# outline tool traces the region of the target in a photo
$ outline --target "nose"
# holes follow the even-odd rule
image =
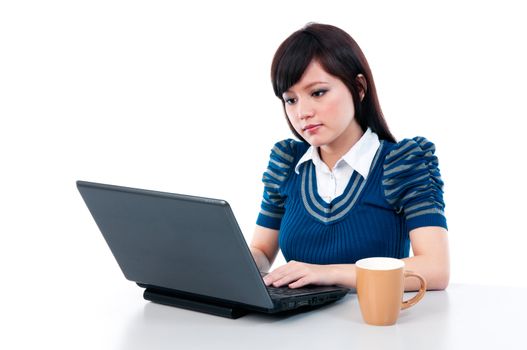
[[[296,109],[295,113],[297,118],[301,120],[307,119],[313,116],[314,112],[313,108],[312,107],[308,101],[302,101],[298,100],[296,105]]]

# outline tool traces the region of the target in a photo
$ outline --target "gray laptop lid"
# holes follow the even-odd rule
[[[273,304],[230,207],[226,201],[219,200],[79,181],[76,185],[126,278],[137,283],[160,287],[222,299],[264,308],[272,308]]]

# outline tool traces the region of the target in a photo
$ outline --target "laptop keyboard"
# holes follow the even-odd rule
[[[313,293],[331,292],[335,290],[334,286],[322,286],[310,285],[305,287],[297,288],[290,288],[286,286],[284,287],[278,287],[268,286],[266,287],[272,299],[276,299],[315,294]],[[260,272],[261,276],[263,277],[268,274],[264,272]]]
[[[315,288],[296,288],[296,289],[285,287],[272,287],[268,286],[267,289],[271,298],[281,298],[293,296],[298,296],[303,295],[312,294],[318,290]]]

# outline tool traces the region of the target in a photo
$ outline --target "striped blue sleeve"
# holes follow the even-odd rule
[[[271,151],[270,159],[266,170],[263,175],[262,179],[264,186],[263,199],[261,205],[261,209],[257,219],[257,224],[261,226],[273,229],[279,229],[281,221],[285,211],[284,205],[286,197],[283,191],[283,185],[294,167],[294,140],[288,139],[279,142],[275,144]]]
[[[382,182],[385,197],[397,212],[403,213],[409,231],[419,227],[430,226],[439,226],[447,228],[446,218],[444,213],[443,188],[443,182],[440,175],[434,144],[423,137],[416,137],[412,139],[406,139],[398,143],[386,157],[384,164],[384,170]]]

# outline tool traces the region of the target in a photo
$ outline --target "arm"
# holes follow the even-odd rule
[[[410,231],[410,237],[414,256],[402,260],[405,261],[405,269],[413,271],[422,275],[427,282],[427,290],[442,290],[447,288],[449,282],[450,270],[450,264],[448,242],[447,231],[441,227],[432,226],[428,227],[421,227]],[[406,279],[405,290],[410,291],[418,290],[419,286],[419,282],[415,278]]]
[[[414,256],[404,259],[405,269],[419,273],[426,279],[428,290],[445,289],[449,281],[449,256],[447,232],[443,227],[418,227],[410,232],[410,236]],[[309,264],[292,261],[287,264],[278,268],[264,278],[267,285],[282,286],[287,284],[292,288],[301,287],[308,284],[333,285],[339,285],[351,288],[356,288],[356,273],[354,264],[320,265]],[[410,278],[406,280],[405,291],[418,291],[419,285],[417,280]]]
[[[273,263],[278,252],[278,235],[282,217],[285,212],[285,200],[286,196],[282,191],[282,187],[284,183],[288,178],[293,168],[294,160],[296,156],[296,150],[295,141],[288,139],[276,143],[272,149],[267,169],[263,174],[262,181],[264,185],[264,189],[260,212],[257,219],[257,223],[250,246],[250,250],[258,268],[262,272],[267,272]]]
[[[266,273],[270,268],[275,259],[278,252],[278,230],[270,229],[262,226],[256,225],[252,240],[250,246],[250,250],[257,265],[259,270]]]

